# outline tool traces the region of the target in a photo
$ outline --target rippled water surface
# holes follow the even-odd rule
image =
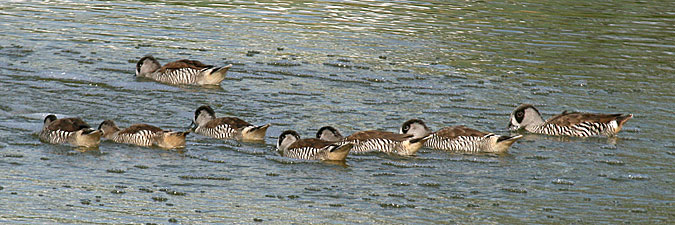
[[[573,1],[545,3],[538,1],[261,1],[74,1],[7,1],[0,3],[0,207],[0,222],[47,223],[406,223],[671,223],[675,219],[673,189],[675,146],[675,75],[675,4],[670,1]],[[301,161],[282,158],[274,150],[275,139],[283,130],[293,129],[310,138],[321,125],[333,125],[346,134],[368,129],[395,131],[406,119],[421,118],[434,129],[460,124],[505,135],[509,112],[521,103],[536,104],[546,117],[565,110],[636,114],[616,138],[555,138],[528,134],[503,155],[469,155],[422,149],[414,158],[380,154],[350,155],[344,165]],[[242,143],[216,140],[191,134],[183,152],[103,142],[98,149],[85,151],[68,146],[41,143],[36,136],[45,115],[78,116],[95,126],[105,119],[113,119],[122,127],[135,123],[147,123],[175,130],[186,129],[196,107],[209,103],[220,116],[237,116],[255,124],[271,123],[265,143]],[[221,87],[172,86],[134,78],[135,61],[149,53],[164,63],[186,57],[214,65],[234,64]]]

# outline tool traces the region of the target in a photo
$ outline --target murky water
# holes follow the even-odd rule
[[[675,15],[673,2],[595,1],[570,1],[565,3],[456,1],[267,1],[263,2],[105,1],[75,1],[7,1],[0,4],[0,211],[0,222],[53,223],[422,223],[666,223],[675,219],[673,184],[675,89]],[[295,129],[308,138],[322,125],[333,125],[346,134],[367,129],[395,130],[409,118],[422,118],[434,129],[459,124],[504,134],[510,111],[521,103],[535,104],[547,116],[566,110],[636,114],[617,138],[553,138],[529,134],[504,155],[465,155],[422,149],[415,158],[377,154],[349,156],[345,165],[289,160],[272,151],[277,136],[285,129]],[[187,148],[180,152],[103,142],[97,150],[81,152],[71,147],[41,143],[36,136],[45,115],[78,116],[95,126],[105,119],[113,119],[122,127],[141,122],[176,130],[186,129],[195,109],[202,104],[210,104],[220,116],[237,116],[255,124],[272,123],[266,143],[238,143],[189,135]],[[133,78],[135,61],[151,53],[163,63],[183,58],[197,59],[211,65],[235,64],[220,88],[166,85]]]

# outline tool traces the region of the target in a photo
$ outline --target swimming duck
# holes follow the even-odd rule
[[[146,77],[163,83],[174,84],[186,84],[209,85],[218,85],[225,77],[227,72],[232,66],[231,64],[221,67],[217,67],[210,65],[206,65],[198,61],[185,59],[180,60],[169,63],[163,66],[152,56],[149,55],[142,58],[137,62],[136,69],[136,76],[141,77]]]
[[[503,136],[492,133],[483,132],[463,126],[458,126],[446,127],[432,133],[423,121],[418,119],[412,119],[405,122],[401,127],[400,132],[406,134],[412,134],[416,137],[422,137],[431,134],[430,139],[424,143],[424,147],[441,150],[464,152],[489,152],[494,153],[505,152],[514,142],[522,137],[522,135],[510,136]]]
[[[377,151],[402,155],[414,155],[430,137],[429,135],[420,137],[416,137],[411,134],[399,134],[385,131],[371,130],[357,132],[343,139],[339,131],[333,127],[327,126],[319,129],[317,133],[317,137],[322,140],[331,141],[352,142],[356,145],[352,148],[352,153],[358,153],[373,152]]]
[[[350,142],[340,142],[342,143],[321,140],[316,138],[301,139],[298,133],[292,130],[285,130],[279,137],[277,144],[277,149],[282,152],[283,156],[292,158],[310,160],[321,160],[344,161],[351,149],[353,148],[354,144]]]
[[[111,120],[104,120],[99,126],[99,130],[103,131],[103,137],[119,143],[124,143],[142,146],[151,146],[154,144],[162,148],[168,149],[177,148],[184,148],[186,144],[186,136],[190,132],[181,132],[165,131],[158,127],[146,124],[134,124],[127,128],[121,129]]]
[[[534,133],[550,135],[556,135],[580,137],[599,136],[611,136],[615,135],[621,130],[624,123],[634,116],[631,114],[601,114],[574,112],[569,112],[565,111],[560,114],[554,116],[545,121],[537,109],[533,105],[527,104],[522,104],[513,111],[510,116],[509,129],[514,130],[524,129],[529,132]]]
[[[270,124],[267,124],[259,126],[255,126],[241,119],[234,117],[224,117],[216,118],[214,109],[207,105],[203,105],[196,110],[193,125],[197,125],[194,129],[195,133],[219,139],[233,139],[247,141],[260,141],[264,139],[266,131]]]
[[[94,130],[85,122],[79,118],[67,118],[59,119],[54,115],[49,115],[45,117],[43,127],[39,134],[39,137],[42,141],[54,144],[58,144],[69,143],[76,146],[89,147],[98,147],[102,133],[100,130]]]

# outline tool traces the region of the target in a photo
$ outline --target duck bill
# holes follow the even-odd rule
[[[510,120],[507,126],[507,129],[511,131],[515,131],[519,129],[521,127],[514,125]]]
[[[191,124],[187,127],[187,130],[191,132],[194,132],[194,129],[196,129],[197,125],[194,121],[195,120],[191,120]]]
[[[81,133],[75,136],[74,144],[77,146],[84,147],[97,147],[100,143],[100,139],[103,134],[104,133],[100,130],[88,130],[84,131],[81,131]]]

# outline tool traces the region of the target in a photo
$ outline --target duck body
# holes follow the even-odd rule
[[[277,148],[283,156],[291,158],[309,160],[321,160],[340,161],[344,161],[352,148],[353,148],[354,144],[350,142],[343,142],[341,143],[323,140],[316,138],[301,139],[297,132],[291,130],[287,130],[282,133],[277,144]]]
[[[534,106],[527,104],[523,104],[517,108],[511,113],[509,125],[510,130],[518,130],[522,129],[532,133],[550,135],[580,137],[601,136],[614,136],[621,130],[626,121],[632,118],[633,114],[603,114],[595,113],[569,112],[565,111],[544,121],[540,113]]]
[[[106,120],[99,125],[99,129],[103,130],[104,137],[118,143],[123,143],[141,146],[147,146],[145,147],[156,145],[162,148],[170,149],[173,148],[184,148],[186,144],[186,136],[190,132],[180,132],[166,131],[158,127],[146,124],[134,124],[127,128],[121,129],[116,126],[112,120]]]
[[[522,138],[522,135],[510,136],[503,136],[492,133],[483,132],[463,126],[455,126],[451,127],[445,127],[432,134],[430,139],[426,142],[424,146],[429,148],[457,152],[467,152],[471,153],[482,152],[495,153],[506,152],[509,147],[518,139]]]
[[[139,60],[136,66],[136,77],[144,77],[163,83],[178,85],[181,84],[208,85],[218,85],[225,77],[227,72],[232,65],[228,65],[221,67],[216,67],[211,65],[207,65],[195,60],[184,59],[168,63],[163,66],[152,56],[145,56]]]
[[[76,146],[89,147],[98,147],[102,133],[100,130],[94,130],[85,122],[79,118],[67,118],[59,119],[54,115],[49,115],[45,118],[42,130],[38,134],[40,140],[52,144],[63,144],[68,143]]]
[[[374,130],[360,131],[346,137],[346,138],[335,128],[331,126],[324,126],[317,131],[316,138],[326,141],[347,143],[350,142],[355,144],[351,151],[353,153],[382,152],[403,155],[414,155],[430,137],[427,133],[418,137],[412,134],[399,134],[391,132]]]
[[[399,134],[391,132],[374,130],[369,130],[367,131],[363,131],[357,132],[345,138],[345,141],[350,142],[354,142],[355,146],[352,150],[354,153],[379,152],[391,153],[401,155],[414,155],[422,146],[428,140],[429,136],[415,138],[414,135],[406,134]]]
[[[492,133],[484,132],[463,126],[455,126],[442,128],[436,132],[432,132],[422,120],[416,119],[412,119],[405,122],[401,128],[401,133],[412,134],[418,137],[431,134],[429,139],[423,146],[433,149],[457,152],[465,152],[469,153],[486,152],[494,153],[505,152],[514,142],[522,137],[522,135],[512,136],[503,136]]]
[[[247,141],[263,141],[266,134],[266,131],[270,124],[258,126],[253,125],[241,119],[234,117],[224,117],[216,118],[214,110],[209,106],[205,105],[199,107],[195,112],[195,118],[193,122],[196,126],[194,130],[195,133],[218,139],[231,139]]]

